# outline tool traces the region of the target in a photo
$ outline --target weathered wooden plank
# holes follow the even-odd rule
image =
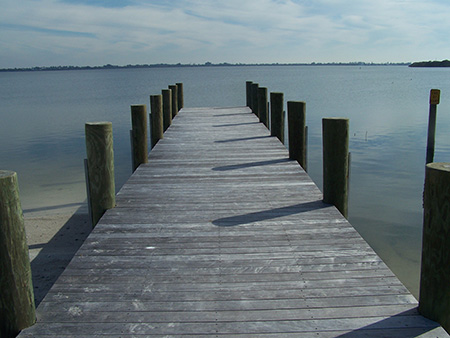
[[[322,202],[322,194],[296,162],[288,159],[288,150],[244,107],[230,109],[208,108],[182,110],[149,155],[149,163],[139,167],[117,195],[117,206],[106,213],[37,309],[38,324],[22,332],[20,337],[163,337],[170,336],[197,337],[206,336],[261,337],[404,337],[420,335],[438,337],[448,336],[437,324],[422,317],[417,312],[417,301],[408,291],[341,214],[333,207]]]

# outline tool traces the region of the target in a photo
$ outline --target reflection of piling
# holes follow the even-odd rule
[[[323,134],[323,202],[335,205],[346,219],[348,215],[348,185],[349,163],[348,145],[349,141],[349,120],[345,118],[325,118],[322,120]]]
[[[162,95],[150,95],[151,111],[151,148],[153,148],[160,139],[163,139],[163,135],[164,131],[163,126],[163,116],[162,99]],[[172,88],[172,96],[174,92]],[[173,103],[173,95],[172,97],[172,105]],[[172,111],[173,113],[173,108]]]
[[[264,124],[267,128],[268,126],[268,105],[267,88],[262,87],[258,87],[258,102],[259,118],[260,122]]]
[[[270,100],[271,122],[271,136],[276,136],[284,145],[284,115],[283,111],[284,103],[283,104],[284,95],[283,93],[271,92],[270,95]]]
[[[431,163],[426,166],[424,197],[423,205],[424,207],[424,216],[422,246],[422,255],[420,289],[419,304],[419,312],[426,317],[438,322],[448,331],[450,330],[450,218],[450,163]]]
[[[251,110],[252,106],[252,98],[251,96],[252,92],[251,88],[252,84],[252,81],[246,81],[246,106],[250,108]]]
[[[17,176],[16,172],[0,170],[0,337],[15,337],[21,330],[34,324],[35,320],[35,306],[28,246],[26,239],[23,215],[20,202]]]
[[[164,132],[168,129],[172,122],[172,91],[169,89],[164,89],[162,90],[163,104],[163,130]]]
[[[297,160],[300,165],[306,170],[306,149],[305,116],[305,102],[295,101],[287,101],[288,119],[288,129],[289,151],[289,155],[290,159]]]
[[[106,210],[115,207],[115,201],[114,163],[112,122],[92,122],[85,125],[85,133],[86,143],[89,195],[92,217],[92,225],[95,226]]]
[[[169,85],[169,89],[171,90],[172,94],[172,120],[178,113],[178,90],[176,85]]]
[[[144,163],[148,163],[148,126],[147,109],[146,105],[132,105],[131,108],[132,132],[133,170],[134,172],[140,164]]]

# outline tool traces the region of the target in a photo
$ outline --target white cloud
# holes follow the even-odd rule
[[[106,7],[88,5],[78,2],[64,2],[56,0],[3,0],[0,18],[2,33],[0,37],[0,67],[5,67],[62,64],[78,64],[182,62],[300,62],[323,61],[409,61],[425,58],[447,58],[450,53],[448,39],[450,6],[441,1],[393,0],[314,0],[241,0],[213,1],[207,0],[143,1],[128,1],[125,7]]]

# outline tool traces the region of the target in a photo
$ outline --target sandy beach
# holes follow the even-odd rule
[[[43,208],[24,212],[24,218],[30,257],[36,306],[41,302],[59,276],[63,271],[91,231],[91,226],[88,217],[88,213],[86,203],[75,203],[53,208]]]

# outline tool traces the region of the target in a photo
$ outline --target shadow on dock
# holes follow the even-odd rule
[[[381,337],[400,337],[404,338],[423,337],[439,337],[440,333],[434,333],[433,330],[440,328],[439,324],[419,315],[417,308],[399,313],[377,322],[338,336],[338,338]]]
[[[212,223],[217,226],[221,226],[225,227],[236,226],[278,218],[312,211],[329,207],[332,205],[324,203],[321,199],[317,201],[307,202],[285,207],[278,208],[234,216],[222,218],[213,221]]]
[[[216,167],[211,170],[218,171],[225,171],[241,169],[256,167],[260,166],[269,165],[293,161],[288,158],[283,158],[279,159],[263,161],[262,161],[246,163]]]

